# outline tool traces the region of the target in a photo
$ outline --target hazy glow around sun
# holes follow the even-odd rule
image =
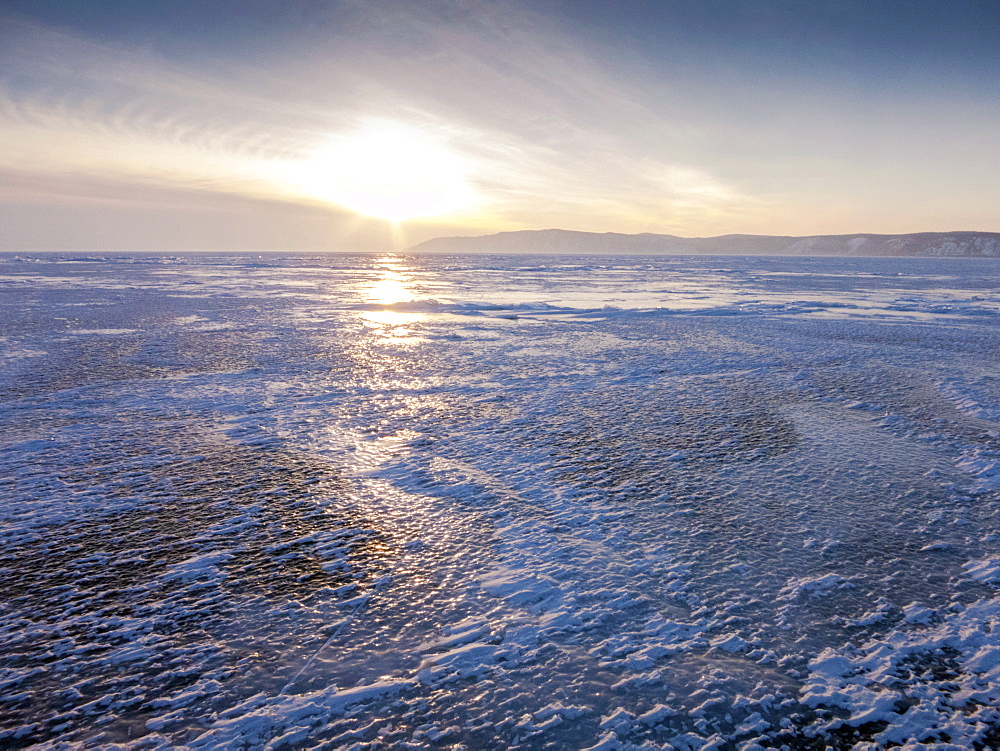
[[[466,177],[467,166],[442,139],[414,127],[391,122],[372,122],[355,131],[344,134],[320,145],[303,158],[285,167],[285,178],[298,191],[311,198],[344,207],[363,215],[394,221],[446,215],[470,207],[477,198]]]

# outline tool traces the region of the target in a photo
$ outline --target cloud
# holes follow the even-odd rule
[[[387,4],[374,17],[365,10],[326,45],[313,41],[262,68],[224,59],[211,68],[197,68],[123,45],[110,46],[25,22],[7,25],[4,58],[6,72],[0,88],[0,166],[10,169],[128,181],[318,204],[324,200],[283,181],[276,166],[310,158],[324,142],[375,117],[433,133],[470,165],[469,178],[482,197],[476,216],[465,219],[486,225],[509,222],[527,202],[590,215],[595,202],[622,216],[641,207],[640,193],[656,186],[641,173],[684,169],[670,162],[661,162],[653,149],[630,140],[629,130],[658,122],[662,142],[673,129],[568,38],[550,32],[541,16],[500,6]],[[700,202],[709,203],[713,194],[702,191]]]
[[[535,8],[503,0],[491,3],[436,0],[419,3],[385,1],[336,4],[336,13],[315,13],[295,31],[242,55],[236,46],[202,44],[196,55],[121,37],[103,41],[24,20],[5,18],[0,33],[0,170],[37,176],[64,187],[48,196],[54,202],[69,200],[67,191],[90,192],[89,183],[134,185],[205,196],[229,196],[326,209],[338,223],[351,216],[335,203],[351,191],[323,188],[316,157],[375,122],[419,134],[449,154],[476,200],[434,221],[467,232],[543,226],[626,231],[660,230],[684,233],[905,230],[906,200],[928,218],[938,184],[968,198],[962,216],[989,214],[984,197],[997,188],[995,173],[983,169],[997,151],[987,105],[956,101],[948,111],[903,94],[877,99],[842,83],[799,80],[793,72],[775,70],[755,86],[724,61],[709,60],[693,41],[658,57],[648,57]],[[7,199],[38,202],[40,193],[9,186]],[[848,216],[878,217],[883,219],[863,227],[848,223]],[[125,189],[109,200],[127,202],[134,193]],[[336,158],[321,167],[335,173]]]

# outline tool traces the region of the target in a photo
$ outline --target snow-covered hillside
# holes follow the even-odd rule
[[[475,237],[442,237],[423,242],[409,249],[414,252],[455,253],[581,253],[771,255],[982,257],[1000,257],[1000,233],[974,232],[952,232],[891,235],[863,234],[796,237],[752,235],[728,235],[706,238],[686,238],[669,235],[646,233],[633,235],[616,233],[592,233],[551,229],[507,232]]]

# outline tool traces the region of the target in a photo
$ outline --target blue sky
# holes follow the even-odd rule
[[[1000,229],[1000,4],[994,0],[829,2],[601,2],[557,0],[550,2],[170,2],[114,3],[5,0],[0,15],[0,193],[7,208],[0,220],[3,248],[384,250],[438,235],[552,227],[597,231],[656,232],[700,236],[737,232],[788,234]]]

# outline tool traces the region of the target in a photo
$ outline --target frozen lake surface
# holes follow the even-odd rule
[[[939,259],[541,257],[5,255],[0,264],[0,748],[68,743],[107,748],[740,748],[998,748],[1000,739],[1000,266],[994,261]]]

